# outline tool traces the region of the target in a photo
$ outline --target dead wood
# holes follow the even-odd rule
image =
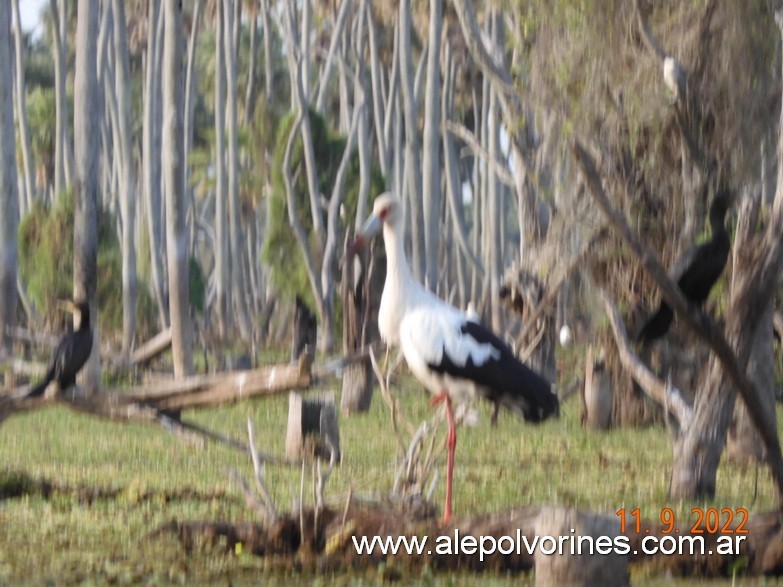
[[[682,320],[703,340],[710,346],[743,399],[754,424],[759,431],[767,451],[769,467],[775,483],[777,503],[783,508],[783,455],[775,426],[774,418],[767,418],[757,389],[749,380],[724,335],[707,313],[699,308],[691,307],[682,292],[668,276],[653,252],[646,248],[631,230],[621,213],[613,207],[605,192],[594,161],[579,141],[575,139],[571,148],[586,184],[594,199],[604,213],[613,229],[630,248],[661,289],[663,298],[673,309],[678,317]],[[770,253],[765,265],[770,271],[764,274],[764,283],[756,282],[765,292],[773,282],[770,278],[779,275],[779,265],[783,260],[775,256],[780,248],[773,231],[769,231],[766,238],[771,241],[765,249]],[[752,326],[757,316],[747,316],[746,326]],[[780,214],[773,214],[776,221]]]
[[[607,316],[610,322],[618,350],[621,363],[648,396],[672,413],[677,418],[680,429],[685,429],[689,426],[693,416],[693,408],[685,399],[680,390],[660,380],[635,353],[631,347],[621,315],[609,293],[602,289],[601,294]]]
[[[440,526],[435,517],[421,517],[387,504],[368,505],[351,502],[347,509],[336,504],[319,512],[317,526],[314,509],[303,512],[304,523],[300,525],[299,513],[283,516],[270,528],[254,524],[174,520],[155,531],[154,535],[174,534],[186,550],[201,545],[219,546],[232,553],[239,542],[243,552],[272,557],[269,563],[289,567],[294,565],[320,571],[372,569],[383,563],[389,569],[416,574],[427,568],[443,571],[456,571],[517,573],[531,570],[537,562],[527,549],[524,538],[531,546],[539,533],[542,512],[586,520],[596,515],[565,508],[546,508],[528,506],[462,520],[446,527]],[[635,568],[645,568],[645,572],[683,577],[695,575],[706,578],[731,577],[738,567],[740,573],[757,576],[783,573],[783,532],[776,511],[750,517],[738,554],[718,554],[718,539],[732,534],[707,533],[691,534],[691,521],[676,527],[678,533],[663,533],[666,528],[657,523],[641,522],[642,532],[638,534],[633,530],[626,534],[630,554],[620,557]],[[353,540],[361,541],[362,537],[372,537],[427,536],[428,540],[424,553],[410,556],[400,547],[397,554],[357,554]],[[653,536],[660,541],[665,536],[702,537],[708,555],[645,555],[642,550],[642,539]],[[505,535],[522,544],[510,554],[504,555],[497,551],[481,560],[477,552],[468,554],[461,548],[455,552],[454,539],[462,540],[466,536],[498,540]],[[574,535],[618,535],[619,522],[611,529],[613,514],[603,517],[607,528],[586,524]],[[579,557],[570,557],[576,566],[584,563]],[[445,547],[445,536],[451,539],[450,550]]]

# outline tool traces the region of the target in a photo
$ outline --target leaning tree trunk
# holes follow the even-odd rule
[[[100,381],[100,345],[97,294],[97,254],[98,250],[97,217],[99,197],[99,148],[100,142],[99,95],[97,72],[97,44],[99,29],[99,0],[80,0],[78,5],[74,91],[74,141],[76,178],[74,193],[75,218],[74,223],[74,253],[73,274],[74,298],[89,301],[94,341],[88,366],[82,372],[82,379],[88,393],[98,389]]]
[[[773,345],[773,331],[772,322],[773,308],[771,302],[765,310],[753,341],[753,347],[747,370],[747,375],[757,388],[761,394],[765,410],[774,413],[775,409],[775,357]],[[762,461],[764,457],[763,445],[749,414],[745,402],[736,402],[733,418],[729,430],[726,449],[728,458],[737,462],[744,463],[751,461]]]
[[[17,289],[17,267],[18,195],[14,131],[12,84],[3,82],[0,86],[0,206],[4,212],[0,216],[0,356],[8,355],[11,351],[11,339],[6,333],[16,325]],[[10,80],[12,73],[10,42],[10,6],[5,4],[0,7],[0,39],[5,39],[0,44],[0,79]]]
[[[186,218],[187,207],[185,203],[182,167],[184,151],[182,109],[183,98],[182,45],[182,5],[180,0],[164,0],[165,33],[162,74],[163,78],[163,170],[165,188],[170,311],[172,335],[172,349],[175,378],[181,378],[193,372],[193,345],[189,298],[188,267],[189,257]]]
[[[759,391],[765,412],[775,413],[775,357],[773,345],[773,303],[771,299],[764,310],[752,344],[751,354],[746,373],[749,378]],[[736,402],[733,418],[729,430],[726,449],[728,458],[743,463],[754,460],[759,461],[763,460],[765,452],[759,435],[751,420],[750,415],[744,402]],[[763,201],[755,199],[746,204],[737,227],[733,254],[734,276],[741,272],[740,261],[745,246],[752,246],[749,241],[758,217],[758,209]],[[737,284],[733,280],[732,287]]]

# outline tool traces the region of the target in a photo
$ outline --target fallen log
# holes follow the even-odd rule
[[[156,357],[168,349],[171,345],[172,336],[171,329],[167,328],[157,334],[134,350],[130,358],[131,365],[143,365]]]
[[[181,420],[179,413],[182,409],[204,407],[233,402],[245,399],[310,388],[314,381],[312,374],[312,357],[303,354],[298,363],[270,366],[252,370],[191,377],[180,380],[168,380],[136,388],[114,388],[86,396],[76,387],[54,395],[30,398],[25,396],[30,386],[24,386],[5,392],[0,398],[0,423],[13,414],[33,410],[59,401],[71,409],[97,416],[120,421],[135,421],[156,423],[173,432],[190,440],[216,440],[242,450],[247,450],[247,444],[217,434]]]
[[[161,410],[177,410],[210,406],[256,397],[309,388],[314,383],[311,370],[312,360],[308,355],[303,355],[297,363],[262,367],[258,369],[215,374],[194,376],[178,380],[167,380],[138,387],[110,389],[105,393],[119,395],[127,400],[153,406]]]
[[[198,544],[210,544],[234,553],[239,543],[243,551],[270,558],[268,563],[316,571],[377,568],[380,564],[399,579],[409,572],[411,577],[420,577],[423,570],[518,573],[536,569],[536,575],[550,573],[544,566],[556,564],[567,571],[562,576],[583,577],[585,558],[570,554],[571,544],[577,549],[579,537],[591,536],[593,541],[583,541],[582,549],[592,543],[596,565],[595,574],[578,581],[580,585],[619,584],[602,582],[605,571],[600,564],[604,552],[598,548],[598,538],[609,544],[627,544],[628,554],[616,554],[620,584],[625,577],[624,563],[653,575],[710,578],[783,574],[783,532],[777,512],[754,515],[748,521],[740,551],[722,555],[717,549],[718,540],[728,535],[719,533],[690,534],[690,526],[677,533],[666,533],[661,525],[642,525],[643,533],[618,534],[619,524],[611,524],[612,515],[602,516],[603,526],[592,521],[597,515],[562,507],[529,506],[458,521],[447,527],[440,526],[435,516],[421,518],[386,504],[353,503],[346,509],[336,504],[321,511],[317,519],[312,509],[283,515],[270,527],[259,524],[175,520],[159,528],[154,534],[174,533],[186,549]],[[652,537],[660,544],[662,539],[703,537],[708,554],[667,554],[660,549],[656,554],[642,554],[642,540]],[[356,546],[366,537],[368,546],[376,535],[393,542],[398,537],[427,537],[426,548],[419,554],[408,554],[403,548],[384,554],[376,547],[372,553],[358,553]],[[563,544],[564,555],[551,558],[546,553],[556,544]],[[551,531],[553,540],[542,541],[541,533]]]

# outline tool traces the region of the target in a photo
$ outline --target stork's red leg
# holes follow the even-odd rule
[[[450,396],[445,390],[434,396],[431,402],[432,406],[436,406],[442,402],[445,402],[448,428],[447,439],[447,468],[446,491],[446,501],[444,509],[443,524],[445,525],[450,522],[452,515],[452,502],[453,472],[455,449],[457,440],[455,423]]]

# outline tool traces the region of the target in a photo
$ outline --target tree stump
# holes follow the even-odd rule
[[[602,359],[594,360],[592,346],[590,346],[586,357],[581,420],[584,427],[593,430],[605,430],[611,428],[613,400],[610,378]]]
[[[539,515],[535,527],[535,534],[541,542],[534,555],[535,567],[535,585],[540,586],[562,585],[572,587],[583,587],[622,586],[629,585],[628,562],[627,557],[612,553],[602,555],[614,546],[613,539],[620,534],[617,519],[600,515],[580,512],[576,510],[557,507],[543,507]],[[545,537],[554,537],[556,549],[553,554],[544,554],[553,549],[550,539]],[[566,537],[560,549],[561,537]],[[590,542],[583,537],[592,537]]]
[[[345,356],[355,353],[365,346],[370,339],[377,338],[377,308],[373,314],[372,293],[375,288],[379,272],[375,266],[374,256],[370,257],[366,251],[351,262],[345,264],[342,285],[343,311],[343,349]],[[372,401],[374,386],[374,377],[369,357],[357,363],[347,365],[343,371],[341,398],[341,408],[344,414],[369,412]],[[365,265],[368,269],[365,275]]]
[[[295,391],[289,394],[289,413],[286,438],[286,457],[291,460],[300,460],[313,455],[309,453],[314,452],[317,457],[330,460],[332,450],[336,451],[336,460],[340,461],[340,448],[338,418],[333,394],[325,394],[319,397],[304,398]]]
[[[297,361],[304,352],[314,356],[317,342],[317,319],[313,312],[297,294],[295,302],[294,329],[292,347],[292,353],[291,357],[292,361]]]

